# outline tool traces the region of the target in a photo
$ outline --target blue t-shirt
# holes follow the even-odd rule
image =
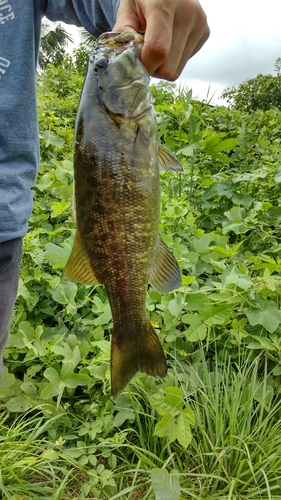
[[[0,0],[0,242],[24,236],[27,232],[28,222],[32,209],[32,201],[31,188],[36,178],[39,162],[39,151],[35,81],[37,59],[39,47],[41,20],[44,15],[53,21],[61,21],[83,27],[96,37],[105,31],[110,31],[115,21],[119,0]]]

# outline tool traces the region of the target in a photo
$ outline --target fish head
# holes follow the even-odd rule
[[[140,61],[140,55],[144,40],[142,35],[129,31],[121,33],[108,32],[100,36],[94,49],[89,59],[89,67],[88,71],[92,72],[92,76],[97,84],[100,99],[106,111],[112,119],[137,120],[146,114],[151,108],[153,103],[153,99],[149,90],[150,76]]]

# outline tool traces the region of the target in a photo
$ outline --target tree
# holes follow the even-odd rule
[[[65,54],[68,41],[73,42],[71,35],[65,30],[61,24],[59,24],[52,29],[49,23],[44,22],[42,26],[42,33],[40,49],[39,54],[39,65],[41,68],[45,68],[47,64],[53,64],[57,67],[63,61]]]
[[[230,105],[232,107],[239,110],[248,112],[260,109],[265,111],[275,107],[281,109],[281,76],[280,72],[281,68],[281,58],[278,58],[275,63],[275,70],[277,73],[277,77],[271,74],[265,75],[260,74],[256,77],[252,79],[248,79],[236,87],[235,86],[226,88],[222,94],[222,96]]]

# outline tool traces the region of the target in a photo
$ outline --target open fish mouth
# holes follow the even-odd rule
[[[130,31],[127,31],[123,32],[106,32],[102,34],[99,38],[98,43],[104,45],[120,45],[120,46],[124,45],[129,44],[133,41],[136,45],[137,44],[143,43],[144,39],[143,35]]]
[[[124,51],[127,49],[131,48],[139,58],[144,41],[144,37],[141,34],[130,31],[126,31],[122,33],[120,32],[106,32],[101,35],[96,43],[96,47],[103,51],[104,55],[109,55],[110,58],[116,56],[116,54]]]

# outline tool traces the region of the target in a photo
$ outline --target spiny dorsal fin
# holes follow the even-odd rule
[[[178,288],[182,285],[181,272],[178,264],[168,248],[159,236],[157,243],[156,249],[153,261],[150,269],[149,276],[149,282],[158,292],[163,293],[168,293]]]
[[[164,145],[160,144],[158,148],[158,156],[159,168],[170,171],[180,172],[184,172],[184,170],[178,160]]]
[[[76,233],[72,250],[64,271],[65,276],[72,281],[73,281],[94,286],[99,283],[93,271],[88,257],[82,245],[80,235],[78,230]]]

